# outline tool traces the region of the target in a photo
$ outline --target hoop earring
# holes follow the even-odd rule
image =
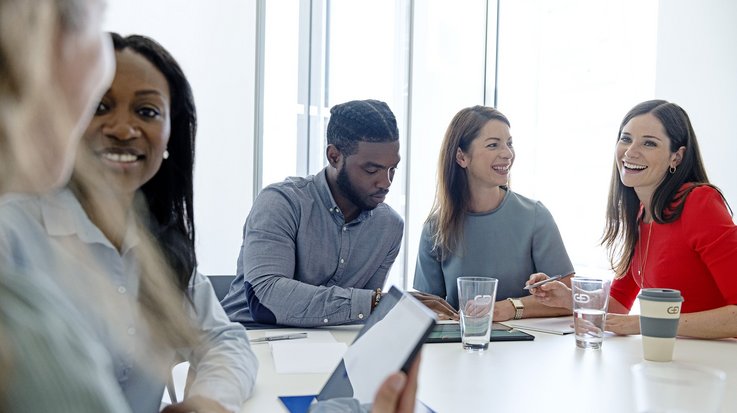
[[[168,150],[165,150],[163,154],[163,159],[165,160],[169,158],[169,154]]]
[[[674,174],[676,171],[676,167],[674,166],[670,166],[669,168],[669,172],[670,174]]]

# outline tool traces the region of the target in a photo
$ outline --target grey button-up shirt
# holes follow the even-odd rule
[[[282,182],[268,186],[257,196],[244,227],[244,237],[237,265],[237,276],[222,303],[231,320],[243,322],[251,321],[304,327],[341,324],[364,320],[370,313],[372,290],[383,286],[388,272],[399,251],[403,232],[403,220],[391,207],[383,203],[373,210],[363,212],[353,221],[346,223],[343,215],[332,197],[324,169],[316,175],[303,178],[289,178]]]

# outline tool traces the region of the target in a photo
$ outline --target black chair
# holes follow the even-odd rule
[[[208,277],[212,285],[217,298],[220,302],[226,296],[235,277],[236,276],[230,275],[210,275]]]

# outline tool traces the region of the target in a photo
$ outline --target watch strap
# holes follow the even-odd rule
[[[520,299],[516,298],[507,298],[507,300],[511,302],[515,309],[514,319],[517,320],[522,318],[524,309],[524,305]]]

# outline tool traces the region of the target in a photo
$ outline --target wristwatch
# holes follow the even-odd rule
[[[524,309],[524,305],[520,299],[516,298],[507,298],[512,304],[514,306],[515,310],[514,319],[517,320],[522,318]]]

